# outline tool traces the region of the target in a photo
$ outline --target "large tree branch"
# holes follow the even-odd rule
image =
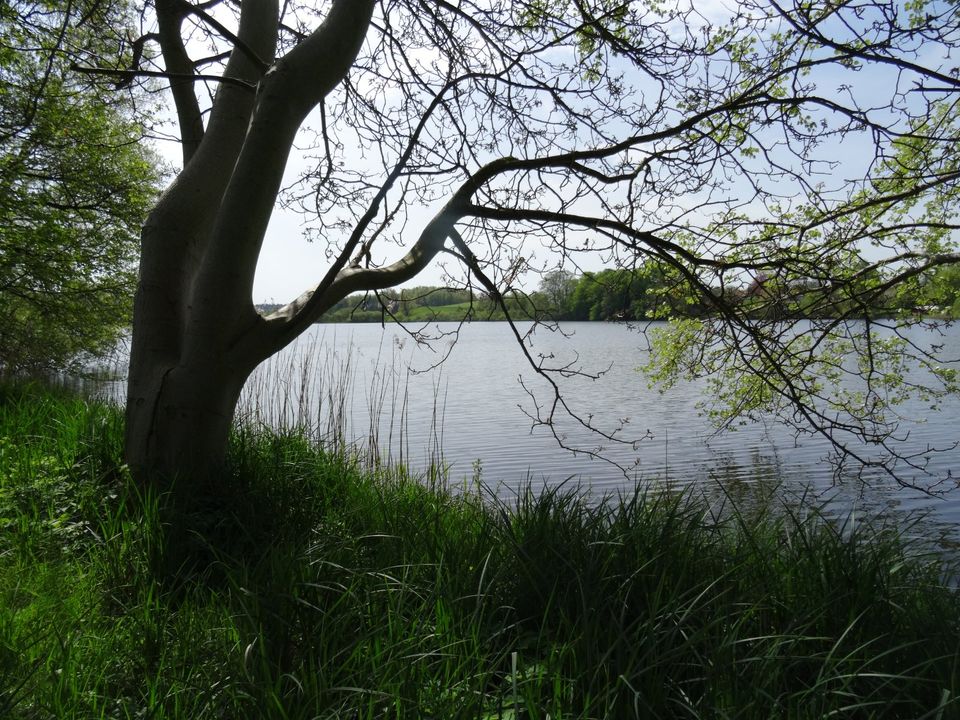
[[[196,73],[180,74],[165,71],[133,70],[88,67],[73,63],[70,70],[84,74],[106,76],[117,78],[117,88],[126,87],[136,79],[142,77],[149,77],[166,79],[175,82],[191,82],[203,81],[228,84],[234,85],[252,93],[255,89],[255,85],[236,78]]]
[[[170,85],[179,124],[184,167],[185,167],[198,149],[204,133],[202,116],[198,100],[194,90],[193,65],[186,51],[181,32],[182,21],[185,15],[181,0],[156,0],[156,9],[158,24],[158,31],[157,35],[166,71],[176,78],[171,80]]]
[[[455,231],[455,223],[461,218],[460,197],[456,197],[431,220],[403,258],[387,266],[376,268],[351,265],[342,269],[331,279],[327,279],[315,288],[303,294],[295,300],[266,317],[259,327],[259,332],[252,337],[253,351],[266,357],[289,343],[323,315],[332,306],[353,292],[378,290],[392,287],[411,279],[424,270],[443,248],[445,242]]]
[[[587,174],[582,163],[592,160],[602,160],[641,146],[683,136],[687,132],[695,130],[700,124],[719,116],[766,108],[791,109],[807,105],[818,106],[852,119],[866,127],[875,127],[868,119],[836,102],[822,97],[810,96],[779,98],[771,95],[761,88],[755,93],[743,94],[702,111],[690,115],[678,122],[660,130],[633,135],[615,143],[590,149],[572,151],[559,154],[526,158],[505,157],[484,165],[470,179],[469,184],[477,189],[498,175],[510,172],[562,167]],[[624,174],[623,179],[628,180],[632,174]]]
[[[244,143],[250,119],[255,107],[255,98],[242,84],[256,86],[263,77],[276,52],[279,13],[278,0],[243,0],[237,39],[240,44],[235,45],[223,73],[224,78],[237,82],[220,86],[211,113],[207,132],[210,137],[208,144],[214,147],[216,153],[226,149],[235,158]],[[222,167],[227,174],[222,177],[225,182],[234,168],[231,162],[229,167]]]
[[[389,178],[327,275],[316,287],[269,316],[265,325],[267,337],[255,341],[259,352],[272,352],[289,342],[314,322],[330,307],[352,291],[382,289],[411,279],[426,266],[440,250],[455,221],[468,211],[480,217],[483,209],[468,203],[477,191],[497,176],[509,172],[528,171],[553,167],[565,167],[589,176],[597,175],[582,164],[588,160],[601,160],[641,145],[680,135],[714,114],[728,112],[732,109],[781,103],[776,99],[762,97],[745,102],[742,98],[691,116],[682,122],[663,130],[634,136],[608,146],[544,157],[526,158],[506,157],[487,163],[464,182],[442,213],[433,220],[408,253],[402,260],[382,268],[362,268],[346,265],[346,261],[394,178]],[[612,221],[608,221],[610,227],[628,234],[636,241],[654,241],[663,246],[673,244]],[[594,218],[551,215],[551,221],[595,226],[605,221]],[[430,107],[431,112],[440,103],[442,91],[434,99]],[[403,169],[402,160],[395,169],[396,175]],[[635,173],[622,175],[622,180],[629,180]],[[446,227],[445,232],[439,232],[438,227]],[[618,178],[603,178],[612,182]]]
[[[302,42],[281,59],[271,71],[271,91],[284,99],[292,116],[297,118],[298,125],[348,73],[358,53],[370,24],[375,0],[335,0],[322,24]]]
[[[163,210],[168,203],[177,206],[177,213],[189,215],[192,222],[199,222],[198,230],[209,230],[235,166],[236,160],[244,143],[256,98],[251,88],[256,87],[263,74],[261,62],[250,59],[247,53],[234,48],[224,70],[201,147],[190,159],[157,208]],[[238,36],[261,57],[272,58],[276,47],[277,0],[243,0]]]
[[[605,173],[595,170],[585,163],[604,160],[637,147],[679,137],[716,117],[768,108],[790,108],[810,103],[840,113],[867,127],[871,124],[864,115],[825,98],[808,96],[779,98],[768,93],[766,87],[769,76],[762,83],[758,83],[728,100],[691,115],[665,129],[635,135],[603,147],[574,151],[551,156],[524,158],[506,157],[484,165],[465,181],[451,203],[464,211],[485,219],[508,221],[552,222],[609,230],[622,236],[627,244],[647,243],[656,253],[667,253],[695,265],[721,269],[733,266],[719,260],[699,257],[680,246],[616,220],[542,211],[502,210],[464,204],[482,187],[498,176],[512,172],[527,172],[550,168],[564,168],[598,182],[608,183],[629,182],[637,172]],[[325,278],[312,290],[270,317],[266,324],[275,338],[283,337],[276,347],[290,340],[349,292],[380,289],[408,279],[420,271],[439,250],[428,241],[428,237],[436,238],[434,222],[414,245],[404,259],[383,268],[362,268],[346,265],[350,253],[360,241],[379,203],[394,180],[394,176],[389,176]],[[283,86],[289,92],[297,74],[294,69],[302,57],[308,57],[317,51],[316,34],[290,54],[290,68],[282,68],[287,74]],[[293,93],[299,102],[309,105],[317,96]],[[756,269],[767,265],[742,261],[735,266]],[[833,59],[802,62],[803,67],[832,62]],[[781,67],[770,75],[775,78],[792,71]],[[402,158],[396,168],[403,167]]]
[[[245,140],[220,207],[209,250],[203,259],[195,298],[194,329],[200,346],[205,344],[204,336],[227,332],[235,343],[238,335],[249,328],[249,321],[257,317],[252,304],[252,287],[261,246],[296,134],[306,116],[348,73],[365,38],[373,10],[374,0],[335,0],[324,22],[302,43],[275,64],[262,80]],[[226,316],[237,321],[226,327],[223,320]]]
[[[358,249],[370,225],[379,212],[390,190],[407,169],[409,162],[420,142],[428,123],[438,109],[443,107],[447,94],[465,82],[485,78],[490,79],[498,76],[482,73],[476,73],[461,76],[448,80],[443,87],[438,90],[424,111],[394,166],[369,203],[366,210],[354,227],[350,236],[332,263],[324,278],[317,287],[322,289],[328,287]]]
[[[192,298],[193,281],[201,266],[210,241],[212,228],[245,137],[255,95],[246,87],[221,86],[215,101],[208,128],[198,147],[185,155],[189,160],[148,218],[143,229],[139,297],[137,305],[137,322],[156,329],[156,351],[178,356],[182,348],[184,328]],[[239,36],[263,57],[272,57],[275,50],[278,7],[276,0],[244,0],[240,19]],[[244,54],[234,50],[223,75],[239,82],[255,84],[261,73],[259,67]],[[167,43],[175,42],[183,49],[178,35]],[[157,4],[165,8],[165,1]]]

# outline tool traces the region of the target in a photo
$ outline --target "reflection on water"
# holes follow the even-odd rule
[[[960,491],[934,498],[897,487],[885,478],[866,476],[867,483],[845,482],[836,486],[828,442],[819,436],[797,436],[775,422],[748,423],[718,434],[696,408],[706,389],[703,383],[683,381],[661,394],[636,370],[646,362],[646,337],[620,324],[572,323],[562,326],[568,337],[539,328],[528,341],[529,354],[550,364],[603,373],[598,377],[574,376],[557,380],[564,400],[572,411],[599,428],[617,431],[612,440],[594,435],[569,418],[559,417],[553,429],[532,424],[531,418],[548,411],[552,398],[547,383],[533,372],[504,323],[473,323],[454,336],[455,325],[440,325],[441,337],[424,346],[393,325],[319,325],[255,371],[241,398],[240,417],[252,422],[306,426],[328,443],[353,443],[369,456],[408,464],[416,470],[444,465],[451,485],[480,479],[506,496],[522,484],[551,485],[573,478],[598,496],[649,483],[722,492],[745,497],[770,485],[780,494],[830,497],[832,511],[841,514],[864,512],[898,522],[911,512],[929,513],[925,533],[943,532],[956,540],[955,528],[960,526]],[[960,437],[960,398],[952,397],[934,412],[918,403],[902,407],[913,448],[952,447]],[[936,475],[960,477],[960,449],[933,454],[928,469]],[[952,328],[941,338],[952,357],[960,357],[960,328]],[[115,394],[123,391],[121,382],[107,385]],[[572,453],[557,446],[559,441],[580,451]]]

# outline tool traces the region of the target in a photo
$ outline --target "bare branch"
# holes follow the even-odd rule
[[[256,89],[255,85],[236,78],[198,73],[181,74],[159,71],[137,70],[124,70],[105,68],[98,68],[86,67],[73,63],[71,69],[85,74],[115,77],[120,78],[117,85],[118,88],[129,86],[135,78],[146,77],[162,78],[174,81],[206,81],[233,85],[252,92]]]

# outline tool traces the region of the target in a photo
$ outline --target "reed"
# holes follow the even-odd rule
[[[446,466],[442,451],[443,415],[445,411],[445,392],[439,378],[433,389],[433,410],[424,427],[418,427],[415,440],[411,441],[411,429],[408,412],[410,374],[403,341],[397,340],[379,345],[375,356],[367,357],[350,341],[340,342],[335,329],[297,342],[286,352],[269,358],[251,376],[244,388],[237,412],[237,427],[303,435],[330,454],[349,457],[371,472],[388,472],[393,468],[415,464],[438,483],[446,483]],[[362,372],[359,363],[370,363]]]
[[[528,487],[508,502],[485,491],[452,493],[398,468],[370,468],[361,456],[341,447],[323,449],[309,433],[240,427],[234,435],[223,485],[232,490],[208,517],[201,506],[188,509],[196,562],[174,568],[165,565],[178,511],[166,498],[134,491],[120,463],[121,418],[115,409],[43,387],[0,386],[0,717],[21,718],[649,718],[948,718],[960,716],[960,609],[954,565],[891,527],[830,521],[813,507],[716,505],[687,493],[633,492],[599,503],[571,483],[535,493]]]

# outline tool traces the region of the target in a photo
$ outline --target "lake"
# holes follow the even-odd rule
[[[899,488],[887,478],[866,475],[867,484],[849,479],[837,484],[826,440],[818,436],[799,436],[774,421],[750,423],[719,434],[697,408],[706,388],[701,382],[682,382],[662,394],[637,370],[647,361],[647,341],[641,331],[616,323],[564,323],[562,335],[539,327],[527,345],[532,356],[604,373],[599,378],[571,377],[558,381],[562,399],[583,419],[605,430],[621,426],[616,442],[598,436],[567,418],[559,418],[554,428],[561,442],[579,452],[564,449],[548,428],[531,422],[553,400],[547,384],[533,372],[506,323],[433,326],[434,341],[421,345],[396,325],[316,325],[293,345],[261,367],[250,380],[241,403],[242,416],[264,424],[307,424],[328,440],[340,436],[383,457],[421,471],[441,463],[452,486],[470,484],[477,478],[503,497],[529,482],[535,486],[574,483],[599,496],[645,484],[690,487],[742,497],[769,491],[774,484],[780,494],[830,497],[835,512],[881,515],[899,522],[912,513],[926,513],[923,533],[941,535],[951,544],[960,538],[960,490],[935,497]],[[960,436],[960,397],[950,397],[936,412],[917,402],[901,407],[912,449],[955,446]],[[932,454],[928,468],[936,475],[960,477],[960,448]],[[953,326],[941,338],[948,357],[960,358],[960,327]]]

